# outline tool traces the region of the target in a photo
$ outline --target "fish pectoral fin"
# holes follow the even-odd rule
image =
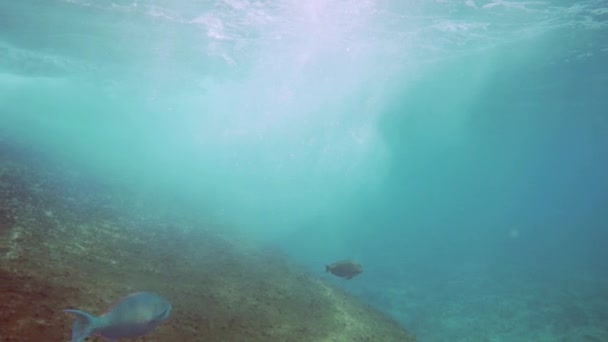
[[[161,322],[167,318],[171,309],[172,308],[167,308],[160,314],[155,318],[153,319],[151,323],[156,324]]]

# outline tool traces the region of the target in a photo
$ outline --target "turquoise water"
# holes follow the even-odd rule
[[[151,193],[176,194],[217,221],[242,227],[256,236],[281,246],[295,259],[323,277],[324,264],[349,257],[363,264],[365,273],[349,281],[335,280],[337,284],[398,320],[425,341],[608,341],[608,229],[608,176],[608,5],[603,1],[376,1],[372,0],[248,1],[4,1],[0,2],[0,137],[35,146],[64,161],[110,179],[120,179]]]

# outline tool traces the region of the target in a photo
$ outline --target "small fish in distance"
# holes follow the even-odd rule
[[[334,263],[330,265],[326,265],[326,272],[330,272],[335,275],[346,279],[350,279],[359,274],[363,272],[363,267],[359,264],[348,260],[339,261]]]
[[[138,292],[125,297],[108,309],[105,313],[98,317],[89,314],[83,311],[70,309],[63,311],[74,314],[76,318],[73,325],[71,342],[82,342],[87,337],[91,335],[98,335],[109,341],[114,342],[122,338],[132,338],[142,336],[146,334],[152,330],[169,316],[172,306],[167,300],[154,293],[146,292]]]

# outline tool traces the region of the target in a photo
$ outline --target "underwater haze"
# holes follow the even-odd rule
[[[143,197],[171,197],[191,210],[283,248],[292,258],[400,322],[422,341],[608,341],[608,3],[602,0],[568,1],[436,0],[277,0],[273,1],[99,0],[16,1],[0,0],[0,138],[35,147],[75,168],[128,184]],[[335,279],[323,272],[326,264],[349,258],[362,264],[364,272],[351,280]]]

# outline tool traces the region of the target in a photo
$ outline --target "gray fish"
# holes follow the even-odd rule
[[[119,301],[105,312],[102,316],[96,317],[80,310],[63,310],[67,312],[74,314],[76,318],[73,324],[71,342],[82,342],[87,337],[94,334],[98,335],[110,341],[116,341],[122,338],[132,338],[142,336],[149,332],[168,317],[171,311],[172,306],[168,301],[156,294],[148,292],[138,292],[127,296]]]
[[[359,264],[348,260],[339,261],[334,263],[330,265],[326,265],[326,272],[330,272],[335,275],[343,278],[350,279],[359,274],[363,272],[363,267]]]

